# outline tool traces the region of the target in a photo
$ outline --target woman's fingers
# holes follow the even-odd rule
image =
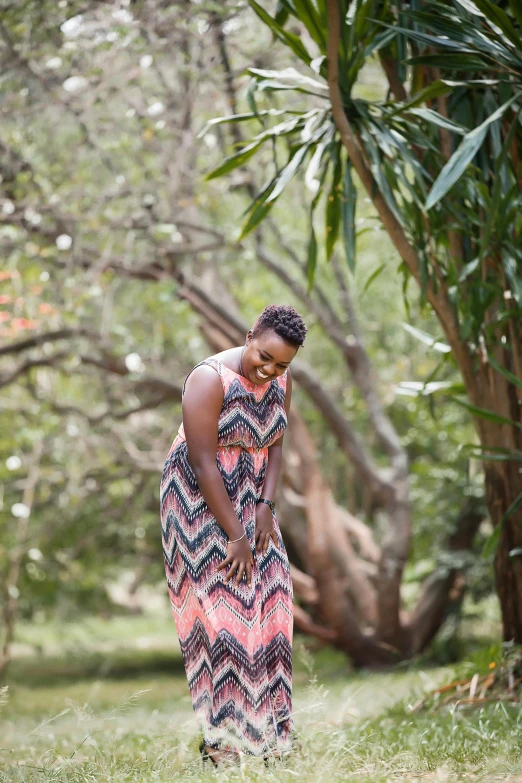
[[[238,565],[237,561],[234,560],[231,567],[227,573],[224,580],[226,584],[227,583],[230,582],[229,581],[233,576],[237,569]]]
[[[224,561],[217,565],[216,570],[220,570],[232,562],[232,558],[229,556],[227,556]]]
[[[274,529],[270,534],[277,548],[279,548],[279,542],[276,531]]]
[[[245,571],[245,565],[244,563],[240,563],[237,569],[236,584],[236,586],[239,586],[239,584],[242,578]]]

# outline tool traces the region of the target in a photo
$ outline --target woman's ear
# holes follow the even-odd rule
[[[245,344],[247,345],[251,342],[253,338],[253,334],[252,330],[247,331],[246,340]]]

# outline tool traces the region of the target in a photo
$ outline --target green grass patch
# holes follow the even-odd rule
[[[17,637],[21,648],[29,640],[37,652],[18,656],[9,671],[8,684],[0,711],[0,781],[75,783],[157,783],[216,780],[214,768],[201,762],[197,749],[199,737],[175,635],[162,619],[120,618],[116,622],[92,621],[60,630],[67,653],[59,654],[60,628],[40,630],[26,626]],[[294,643],[294,714],[303,750],[267,769],[258,758],[246,758],[242,767],[219,771],[220,781],[299,781],[306,783],[405,781],[514,780],[522,773],[522,714],[519,706],[500,702],[467,712],[454,704],[447,708],[413,713],[410,707],[425,693],[476,667],[486,668],[497,648],[489,648],[458,668],[409,666],[387,673],[353,672],[343,655],[327,648],[311,651],[300,636]],[[89,629],[84,639],[80,626]]]

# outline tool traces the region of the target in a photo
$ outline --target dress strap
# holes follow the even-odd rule
[[[220,377],[225,392],[226,391],[225,380],[224,382],[222,366],[224,366],[217,360],[212,357],[208,357],[197,364],[193,367],[187,375],[184,381],[182,391],[182,399],[185,392],[185,388],[188,378],[195,369],[201,365],[206,364],[214,368]]]

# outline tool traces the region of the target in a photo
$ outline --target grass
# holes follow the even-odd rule
[[[197,746],[199,738],[175,634],[164,618],[94,619],[66,626],[27,626],[19,629],[17,655],[9,671],[8,689],[0,710],[0,781],[79,783],[136,783],[216,780],[216,772],[199,761]],[[310,652],[299,637],[294,643],[294,713],[303,748],[294,757],[267,769],[258,759],[248,758],[242,767],[219,772],[221,781],[300,781],[304,783],[406,781],[522,780],[522,713],[519,707],[499,702],[469,713],[455,706],[442,710],[412,713],[408,707],[424,693],[453,678],[453,668],[413,665],[388,673],[352,672],[341,654],[327,649]],[[487,665],[489,651],[483,651],[479,666]]]

